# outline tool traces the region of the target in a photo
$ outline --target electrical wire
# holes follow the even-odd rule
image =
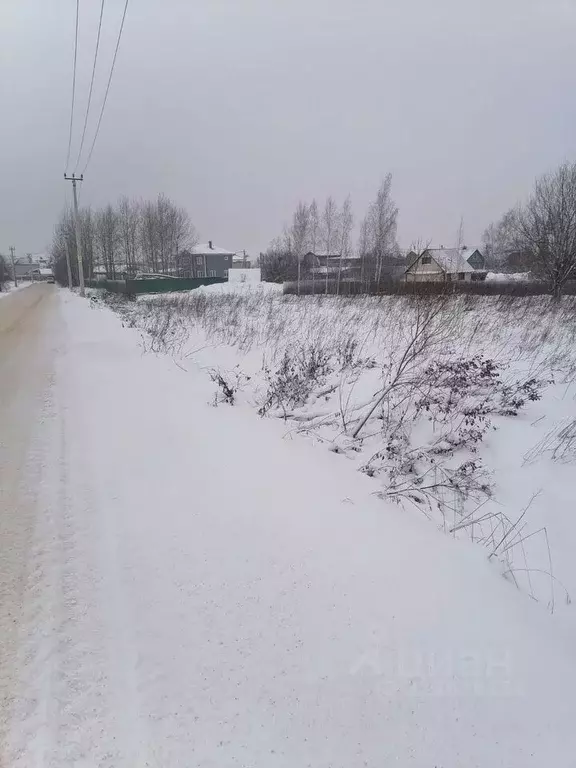
[[[69,139],[65,169],[65,173],[67,172],[70,159],[74,112],[75,100],[76,77],[77,61],[78,36],[79,20],[79,0],[76,0],[76,11],[75,36],[73,70],[72,95],[69,134]]]
[[[85,139],[90,109],[97,62],[99,47],[101,32],[103,13],[105,0],[102,0],[101,5],[99,21],[94,58],[91,80],[87,105],[84,122],[82,136],[79,150],[74,171],[75,174],[80,162],[80,160]]]
[[[98,121],[94,137],[86,163],[82,172],[82,176],[85,173],[91,159],[99,132],[101,124],[114,71],[117,56],[124,26],[127,10],[129,0],[126,0],[119,32],[115,50],[109,77],[101,110]]]

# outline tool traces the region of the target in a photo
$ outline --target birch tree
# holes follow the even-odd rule
[[[338,220],[339,216],[338,207],[332,196],[328,196],[322,213],[321,222],[321,237],[324,253],[325,251],[326,263],[325,294],[328,295],[329,279],[328,281],[329,269],[329,265],[328,256],[333,255],[337,242],[337,238]]]
[[[297,263],[297,293],[300,294],[301,278],[301,266],[303,257],[309,248],[310,236],[310,209],[305,203],[299,202],[293,216],[291,231],[291,239],[292,247]]]
[[[317,251],[320,227],[319,214],[316,199],[313,199],[309,207],[310,227],[310,244],[311,250],[315,255]],[[312,293],[315,294],[315,270],[313,267],[311,272],[312,286]],[[311,266],[314,267],[315,263]]]
[[[383,264],[399,250],[396,242],[398,209],[392,200],[391,193],[392,177],[390,173],[382,181],[375,200],[370,206],[368,214],[369,230],[369,249],[372,253],[375,261],[375,281],[380,284]]]
[[[360,268],[360,280],[362,285],[367,284],[369,281],[367,266],[367,261],[369,257],[370,239],[370,224],[369,217],[365,216],[362,220],[360,226],[360,230],[358,242],[358,253],[361,261]]]
[[[351,237],[354,221],[351,196],[349,194],[345,200],[340,215],[339,228],[340,242],[339,249],[340,253],[337,286],[337,294],[340,294],[340,284],[342,271],[343,259],[349,259],[352,251],[351,241]]]

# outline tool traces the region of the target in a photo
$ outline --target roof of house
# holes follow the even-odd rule
[[[462,254],[463,258],[467,261],[476,253],[480,253],[480,255],[482,255],[478,248],[472,247],[468,248],[464,247],[462,250]]]
[[[40,268],[40,265],[37,263],[31,263],[25,262],[19,263],[15,262],[14,267],[17,276],[24,276]]]
[[[361,260],[361,255],[357,253],[350,253],[344,256],[339,253],[328,253],[324,251],[312,251],[310,250],[303,255],[306,256],[313,256],[320,259],[324,259],[331,260],[335,261],[341,258],[345,261]]]
[[[223,255],[234,256],[235,252],[213,246],[209,241],[208,243],[204,243],[198,244],[187,250],[194,255]]]
[[[46,264],[50,261],[49,257],[42,253],[38,254],[34,254],[19,256],[14,259],[14,263],[19,265]]]
[[[444,272],[452,274],[466,272],[475,272],[474,268],[470,265],[464,256],[462,251],[457,248],[441,248],[437,249],[426,249],[420,256],[427,255],[432,257],[435,262],[439,265]],[[407,271],[418,262],[414,261],[407,269]],[[470,257],[475,249],[465,249],[471,251],[469,255]]]

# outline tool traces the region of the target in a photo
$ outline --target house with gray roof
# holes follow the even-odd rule
[[[444,248],[426,248],[420,255],[415,254],[413,259],[405,271],[405,282],[442,282],[484,280],[487,274],[484,268],[484,258],[479,250],[474,248]]]

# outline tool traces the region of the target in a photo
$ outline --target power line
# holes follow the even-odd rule
[[[99,47],[101,32],[103,13],[105,0],[102,0],[101,5],[95,52],[90,86],[88,99],[81,141],[75,168],[74,173],[77,170],[80,160],[85,139],[90,109],[97,62]]]
[[[76,0],[76,11],[75,36],[73,70],[72,96],[69,132],[69,139],[66,163],[66,170],[67,172],[70,158],[73,124],[75,97],[76,76],[77,58],[78,39],[79,17],[79,0]]]
[[[111,83],[121,39],[129,0],[126,0],[119,32],[109,77],[105,94],[94,137],[88,157],[82,173],[84,175],[91,159],[98,135],[107,100],[108,95]]]

